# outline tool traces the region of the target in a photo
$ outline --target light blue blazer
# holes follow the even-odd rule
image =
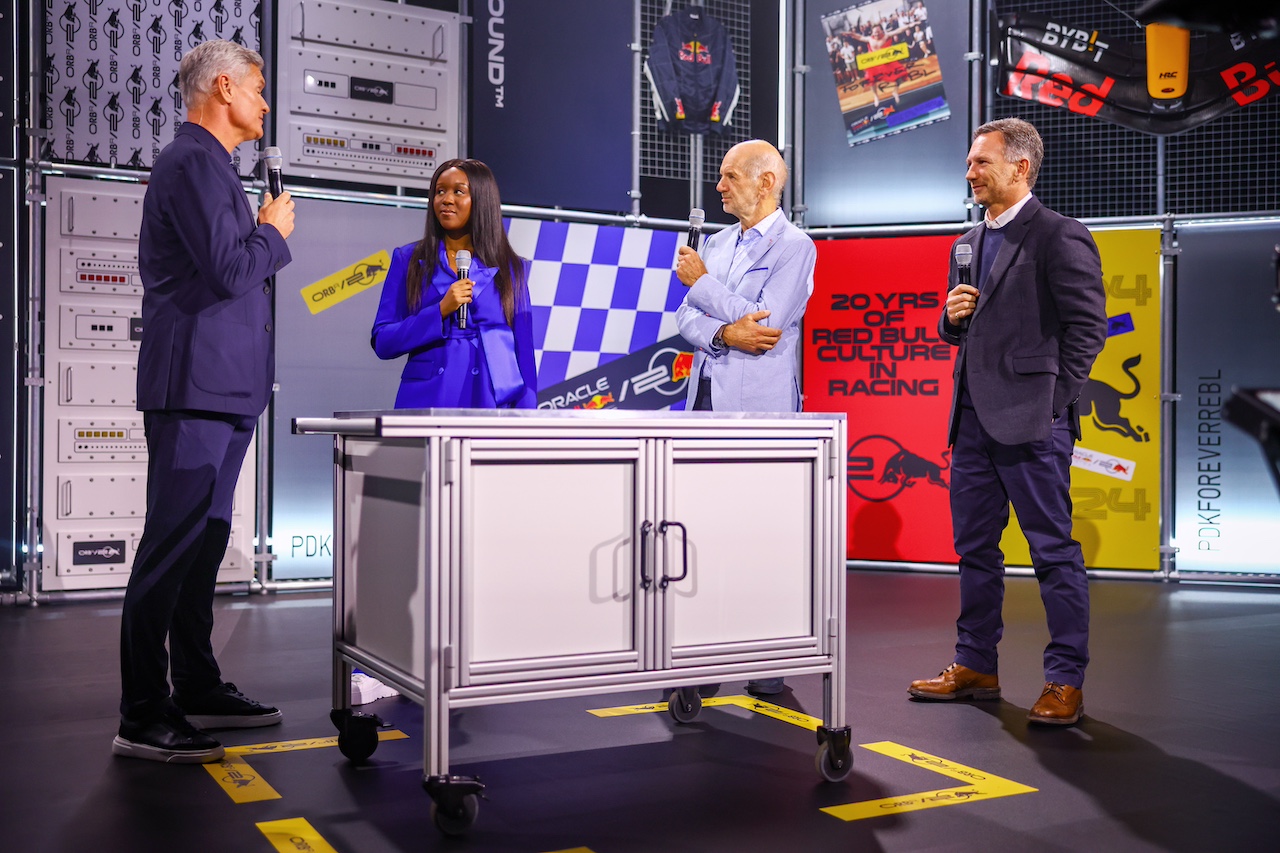
[[[759,240],[749,247],[744,258],[730,270],[740,227],[725,228],[708,238],[700,253],[708,271],[690,288],[675,317],[682,336],[696,348],[685,408],[692,410],[703,365],[708,362],[714,411],[799,412],[802,401],[799,381],[800,325],[812,288],[817,253],[813,241],[783,216],[778,217]],[[775,348],[758,356],[727,347],[712,351],[712,339],[720,327],[761,309],[772,312],[761,324],[783,330]]]

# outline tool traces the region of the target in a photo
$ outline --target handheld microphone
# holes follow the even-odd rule
[[[466,250],[458,250],[455,256],[455,261],[457,268],[459,280],[468,278],[472,259],[471,252]],[[456,320],[458,328],[465,330],[468,326],[468,313],[469,305],[464,303],[459,306],[456,312]]]
[[[262,158],[265,168],[268,189],[273,198],[277,198],[283,193],[282,176],[282,169],[283,159],[281,149],[272,145],[264,150]]]
[[[971,285],[973,248],[970,244],[958,243],[954,248],[954,257],[958,270],[958,279],[960,284]],[[960,319],[958,326],[963,329],[968,327],[971,315]]]
[[[698,208],[694,208],[690,211],[689,220],[689,227],[686,245],[696,251],[698,248],[702,232],[702,227],[705,221],[705,213],[703,209]]]

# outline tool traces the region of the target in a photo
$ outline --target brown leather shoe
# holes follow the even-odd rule
[[[1083,704],[1082,689],[1054,682],[1046,682],[1040,698],[1029,711],[1028,720],[1033,723],[1052,725],[1070,725],[1078,722],[1083,713]]]
[[[911,696],[918,699],[946,701],[965,698],[981,700],[999,699],[1001,692],[997,676],[980,673],[953,662],[935,678],[912,681],[908,691]]]

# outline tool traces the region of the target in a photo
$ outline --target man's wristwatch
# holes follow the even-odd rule
[[[717,331],[713,337],[712,342],[713,348],[718,349],[716,350],[727,348],[723,338],[725,327],[723,324]]]

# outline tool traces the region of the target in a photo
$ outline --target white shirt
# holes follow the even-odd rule
[[[984,219],[984,223],[988,228],[997,229],[1002,228],[1011,222],[1018,214],[1032,196],[1032,193],[1028,192],[1025,196],[997,217],[991,218],[988,212]]]

